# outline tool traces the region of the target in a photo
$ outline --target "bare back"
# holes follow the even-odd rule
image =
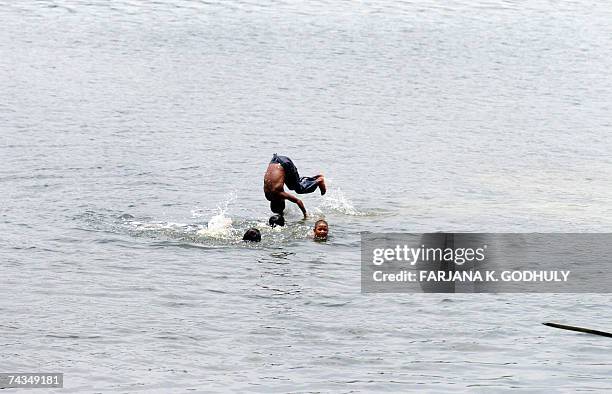
[[[264,176],[264,191],[266,198],[270,201],[283,198],[280,194],[284,192],[285,171],[281,165],[277,163],[270,163]]]

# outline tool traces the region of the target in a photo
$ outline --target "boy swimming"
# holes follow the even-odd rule
[[[303,203],[300,199],[284,190],[284,185],[287,185],[288,189],[294,191],[298,194],[313,193],[319,187],[322,196],[326,193],[326,187],[324,177],[320,174],[313,177],[300,177],[297,169],[290,158],[274,154],[270,163],[264,176],[264,192],[267,200],[270,201],[270,207],[272,211],[277,214],[282,215],[285,208],[285,200],[288,200],[298,205],[306,219],[307,213]]]
[[[329,227],[327,222],[325,220],[321,219],[316,222],[315,223],[313,231],[314,235],[314,239],[318,241],[323,241],[327,240],[328,236]]]
[[[260,242],[261,240],[261,234],[259,230],[255,228],[251,228],[247,230],[243,236],[243,241],[256,242]]]

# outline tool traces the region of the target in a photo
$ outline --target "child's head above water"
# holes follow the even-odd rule
[[[259,230],[255,228],[249,228],[245,233],[243,237],[244,242],[245,241],[256,242],[260,242],[261,240],[261,234]]]
[[[329,228],[328,230],[328,223],[324,220],[322,219],[315,222],[313,232],[314,230],[314,236],[315,240],[327,240]]]

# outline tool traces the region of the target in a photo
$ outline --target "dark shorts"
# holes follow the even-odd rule
[[[285,156],[281,156],[274,154],[270,163],[277,163],[281,165],[285,171],[285,183],[288,189],[292,190],[299,194],[311,193],[317,189],[318,184],[317,180],[319,176],[313,177],[300,177],[297,169],[291,159]]]

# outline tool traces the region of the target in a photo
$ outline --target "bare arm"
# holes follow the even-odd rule
[[[307,213],[304,205],[302,201],[295,196],[291,194],[284,191],[281,194],[282,197],[298,205],[298,206],[302,212],[305,218],[307,217]]]

